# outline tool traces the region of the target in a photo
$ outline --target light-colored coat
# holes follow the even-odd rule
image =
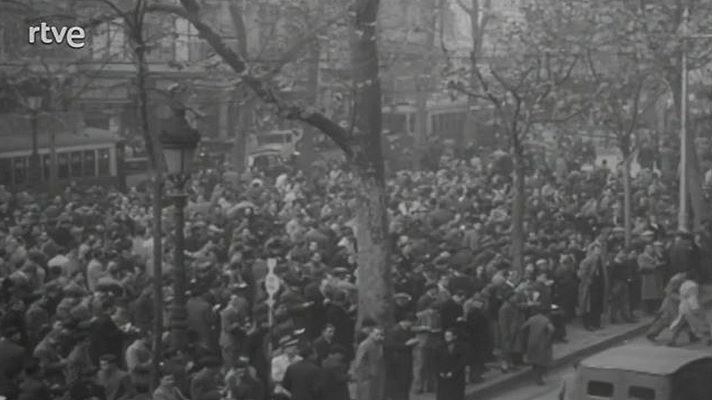
[[[709,325],[706,319],[705,311],[701,306],[699,302],[699,287],[697,283],[691,280],[686,280],[680,287],[680,302],[678,311],[678,315],[671,325],[671,329],[675,329],[685,320],[690,326],[693,332],[700,337],[709,334]]]
[[[553,359],[552,336],[554,331],[554,327],[548,318],[541,314],[535,314],[524,323],[522,329],[527,331],[527,347],[526,356],[529,363],[538,366],[549,366]]]
[[[353,366],[354,376],[356,379],[356,399],[382,400],[385,395],[385,376],[386,370],[382,343],[374,341],[372,338],[367,338],[358,347]]]

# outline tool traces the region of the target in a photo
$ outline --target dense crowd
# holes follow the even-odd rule
[[[697,339],[693,318],[678,318],[677,307],[665,299],[685,283],[707,278],[710,231],[675,232],[673,188],[652,169],[643,169],[632,182],[634,223],[631,243],[626,247],[624,238],[620,173],[603,165],[586,172],[568,164],[548,171],[529,167],[523,265],[516,269],[509,258],[511,163],[506,157],[464,160],[444,157],[437,172],[401,171],[388,180],[395,325],[387,328],[367,319],[356,325],[358,271],[354,213],[358,193],[353,173],[333,163],[316,165],[308,171],[290,170],[272,178],[256,172],[241,176],[229,171],[203,170],[189,183],[185,248],[189,284],[187,306],[189,345],[185,350],[169,348],[174,263],[173,211],[169,205],[164,212],[163,264],[164,354],[153,354],[154,317],[150,191],[135,187],[125,194],[108,188],[70,186],[58,197],[0,189],[0,328],[0,395],[12,400],[72,399],[255,400],[290,398],[296,400],[348,400],[354,397],[379,399],[375,392],[385,384],[388,400],[408,399],[410,393],[435,392],[438,400],[463,399],[466,382],[477,382],[496,361],[504,373],[531,364],[540,383],[552,356],[552,342],[566,340],[566,326],[580,315],[586,329],[599,330],[604,323],[633,323],[638,309],[653,314],[665,309],[648,335],[652,340],[672,323],[678,333],[686,328]],[[276,271],[282,283],[274,309],[274,325],[270,330],[264,283],[269,257],[278,259]],[[160,358],[160,383],[151,385],[154,358]]]

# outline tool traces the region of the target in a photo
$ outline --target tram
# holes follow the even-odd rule
[[[474,143],[480,146],[488,146],[494,144],[493,110],[485,107],[475,106],[469,108],[469,112],[473,118],[473,132],[466,134],[465,127],[468,114],[468,103],[464,101],[443,101],[439,102],[428,102],[426,109],[427,122],[426,133],[428,137],[436,136],[440,139],[453,141],[459,147]],[[407,135],[415,138],[416,132],[416,116],[418,111],[415,105],[407,103],[384,106],[382,110],[383,128],[385,134],[391,136]]]
[[[80,133],[66,132],[55,132],[55,145],[57,161],[57,177],[59,186],[74,182],[80,185],[111,184],[121,187],[125,184],[123,177],[123,143],[119,136],[107,130],[89,127],[85,127]],[[29,187],[48,184],[50,177],[51,153],[48,135],[43,132],[38,135],[38,149],[41,165],[41,182],[31,182],[30,159],[32,152],[32,136],[25,134],[5,134],[0,137],[0,184],[15,192]]]

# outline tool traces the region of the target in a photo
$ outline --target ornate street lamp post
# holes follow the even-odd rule
[[[162,151],[165,158],[168,177],[173,184],[173,193],[169,194],[174,198],[176,213],[174,267],[175,276],[174,287],[174,301],[170,316],[171,345],[173,349],[185,350],[187,343],[186,274],[184,256],[184,211],[187,195],[185,188],[192,172],[194,155],[200,140],[199,133],[189,125],[185,118],[185,109],[173,109],[174,114],[161,122],[161,128],[159,137],[162,147]]]
[[[42,96],[34,95],[26,96],[26,105],[30,112],[30,117],[32,141],[32,152],[29,159],[30,183],[37,185],[42,181],[42,172],[40,158],[38,150],[38,115],[42,106],[43,98]]]

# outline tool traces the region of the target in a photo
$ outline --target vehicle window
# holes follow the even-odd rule
[[[612,398],[614,393],[614,387],[612,383],[599,381],[588,381],[587,392],[588,395],[603,398]]]
[[[99,176],[106,176],[110,175],[110,153],[109,149],[99,149],[98,152],[98,158]]]
[[[285,142],[285,140],[284,135],[278,134],[280,135],[258,135],[257,137],[258,141],[258,145],[273,144],[280,144]]]
[[[82,177],[82,151],[77,152],[73,152],[70,154],[71,166],[71,171],[72,177]]]
[[[630,386],[628,394],[628,400],[655,400],[655,390],[650,388],[637,386]]]
[[[42,155],[42,160],[43,180],[45,181],[49,181],[50,177],[50,169],[52,164],[51,161],[51,155],[49,154],[46,154]]]
[[[95,155],[95,150],[88,150],[84,152],[84,168],[83,168],[85,176],[95,176],[96,172]]]
[[[57,153],[58,173],[58,179],[65,179],[69,178],[69,157],[68,153]]]
[[[5,158],[0,160],[0,184],[9,186],[12,185],[12,164],[11,159]]]

